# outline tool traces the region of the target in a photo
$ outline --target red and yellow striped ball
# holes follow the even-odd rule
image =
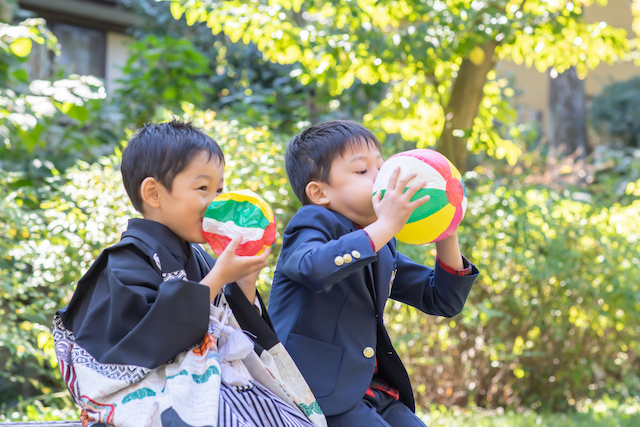
[[[208,207],[203,220],[203,235],[215,253],[219,256],[235,236],[242,236],[242,241],[235,253],[241,256],[251,256],[261,254],[266,247],[270,246],[275,242],[276,234],[276,228],[275,217],[270,207],[260,196],[249,190],[239,190],[224,193],[215,198]]]
[[[433,150],[425,149],[416,149],[392,155],[383,165],[379,171],[373,189],[373,194],[382,191],[383,196],[391,175],[397,166],[401,168],[401,175],[416,172],[418,176],[409,182],[408,186],[422,180],[427,182],[426,187],[419,190],[411,200],[420,198],[426,195],[430,195],[430,199],[426,203],[414,210],[406,224],[396,237],[399,241],[410,244],[420,245],[438,241],[450,236],[456,229],[460,223],[465,213],[467,205],[467,194],[461,174],[451,162],[441,154]]]

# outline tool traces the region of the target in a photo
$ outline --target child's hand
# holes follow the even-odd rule
[[[383,199],[381,190],[372,199],[374,210],[379,221],[383,222],[392,229],[394,235],[401,231],[408,220],[412,212],[431,198],[428,195],[411,202],[411,198],[422,188],[426,185],[426,181],[420,181],[404,191],[410,181],[417,176],[417,173],[413,172],[400,177],[401,168],[396,168],[393,172],[389,180],[388,185]]]
[[[400,168],[396,168],[393,172],[389,180],[388,185],[383,199],[381,191],[377,193],[372,200],[374,211],[377,217],[376,221],[365,228],[377,251],[389,242],[404,226],[408,220],[412,212],[431,198],[428,195],[411,202],[411,199],[418,191],[426,185],[425,181],[418,182],[404,191],[409,181],[416,177],[417,173],[412,173],[399,177],[400,173]]]
[[[200,283],[210,287],[210,297],[212,301],[225,284],[235,282],[244,277],[258,272],[267,265],[267,259],[270,253],[270,248],[266,248],[262,254],[254,256],[238,256],[235,252],[241,241],[241,237],[235,237],[228,245],[217,260],[213,268]]]

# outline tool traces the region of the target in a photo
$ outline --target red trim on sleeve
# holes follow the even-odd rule
[[[371,247],[375,254],[376,251],[377,253],[374,242],[373,241],[367,231],[362,228],[361,228],[365,233],[369,241],[369,243]]]
[[[436,257],[436,262],[446,271],[451,274],[458,276],[467,276],[471,274],[472,268],[468,260],[462,255],[463,264],[464,268],[462,270],[458,270],[451,267],[446,264],[438,257]]]

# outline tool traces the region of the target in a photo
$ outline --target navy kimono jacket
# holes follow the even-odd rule
[[[69,305],[58,312],[65,327],[73,332],[77,344],[84,348],[100,363],[134,365],[149,368],[155,368],[200,342],[206,333],[209,320],[209,288],[199,284],[216,261],[200,248],[196,249],[189,243],[185,243],[167,227],[157,222],[143,219],[132,219],[120,242],[104,251],[79,282]],[[225,287],[226,298],[242,328],[251,332],[258,354],[264,349],[279,343],[263,304],[262,318],[235,283]]]

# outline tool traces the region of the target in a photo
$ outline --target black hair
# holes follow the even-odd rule
[[[141,183],[148,177],[152,177],[160,183],[170,192],[172,188],[172,184],[176,176],[189,166],[192,160],[201,153],[206,153],[209,160],[216,158],[224,165],[224,155],[219,145],[209,136],[189,122],[183,122],[175,119],[169,122],[147,124],[140,128],[129,141],[122,155],[121,171],[125,188],[130,199],[136,210],[143,213],[142,208]]]
[[[303,205],[307,205],[311,203],[306,194],[305,188],[309,182],[314,181],[329,183],[329,175],[332,162],[337,158],[343,155],[348,148],[353,148],[360,145],[374,146],[381,151],[379,142],[372,132],[360,124],[346,120],[334,120],[314,125],[304,130],[290,141],[287,146],[285,158],[286,172],[294,192]]]

